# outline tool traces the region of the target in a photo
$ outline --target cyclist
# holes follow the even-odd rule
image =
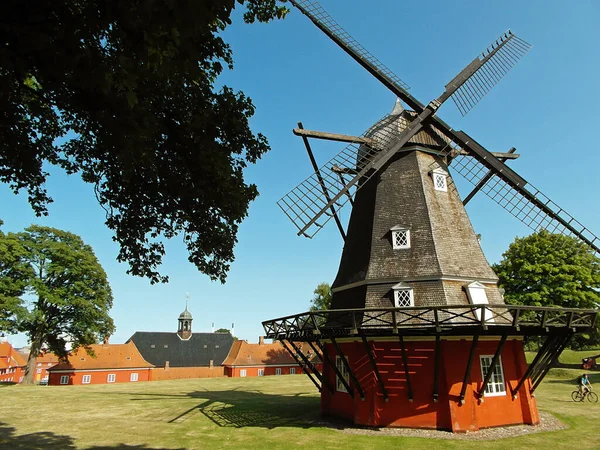
[[[591,389],[591,384],[588,378],[588,377],[587,373],[583,373],[578,379],[578,383],[579,391],[582,395],[582,401],[585,396]]]

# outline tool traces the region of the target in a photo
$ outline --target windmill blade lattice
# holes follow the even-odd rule
[[[315,172],[280,199],[277,203],[298,229],[299,233],[311,238],[333,217],[333,213],[327,208],[330,199],[339,196],[331,206],[336,213],[341,210],[348,201],[353,198],[356,191],[377,172],[372,170],[362,176],[359,183],[349,187],[344,177],[354,178],[362,169],[377,158],[384,150],[393,146],[408,121],[404,120],[399,121],[399,126],[395,128],[388,126],[391,122],[398,121],[398,115],[386,115],[361,136],[371,138],[372,145],[353,143],[348,145],[339,153],[319,168],[320,176]],[[323,191],[323,186],[327,190],[328,196]],[[343,195],[339,194],[344,191]]]
[[[579,238],[591,247],[596,253],[600,255],[600,239],[568,213],[531,184],[526,182],[526,186],[514,187],[496,172],[493,174],[480,190],[519,220],[534,231],[546,230],[550,232]],[[447,147],[447,155],[451,160],[450,168],[474,185],[478,184],[482,179],[488,175],[490,169],[476,159],[462,153],[455,152],[456,144],[452,144]]]
[[[516,36],[509,30],[488,47],[479,57],[474,60],[470,67],[474,66],[476,69],[469,77],[451,96],[452,99],[463,116],[467,114],[500,80],[532,47],[530,44]]]
[[[320,29],[337,43],[342,46],[346,46],[355,56],[371,68],[369,70],[384,76],[398,88],[402,91],[406,91],[411,88],[358,42],[336,22],[318,2],[307,0],[290,0],[290,3],[300,10],[304,14]]]

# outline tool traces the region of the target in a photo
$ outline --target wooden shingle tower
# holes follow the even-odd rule
[[[505,33],[447,84],[442,95],[425,105],[408,93],[408,86],[354,40],[316,2],[291,0],[321,31],[400,99],[392,111],[359,137],[305,130],[301,125],[293,131],[302,138],[316,172],[282,198],[278,204],[298,228],[298,234],[311,237],[333,218],[345,242],[329,311],[312,311],[262,322],[268,338],[283,340],[321,392],[321,413],[346,418],[359,425],[433,428],[467,431],[494,426],[540,422],[533,393],[574,332],[590,331],[596,319],[596,311],[556,308],[541,308],[505,305],[496,278],[485,257],[463,206],[480,190],[532,228],[575,236],[600,253],[598,238],[503,163],[517,157],[512,149],[506,153],[491,153],[464,132],[454,130],[435,114],[449,97],[465,115],[531,47],[510,32]],[[344,141],[350,144],[320,168],[316,164],[307,138]],[[545,336],[545,342],[530,366],[525,361],[522,339],[528,335]],[[476,187],[462,200],[449,171],[464,177]],[[300,343],[307,342],[323,362],[322,374],[299,349]],[[353,207],[346,231],[337,212],[348,202]]]

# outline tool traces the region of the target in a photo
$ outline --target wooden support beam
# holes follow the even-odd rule
[[[519,381],[514,389],[511,389],[512,398],[515,399],[519,390],[523,385],[537,366],[539,362],[546,353],[549,346],[554,342],[554,336],[550,334],[546,339],[544,343],[536,355],[526,371]]]
[[[345,367],[351,379],[353,384],[356,388],[359,393],[361,400],[365,400],[364,392],[349,363],[338,344],[334,337],[330,337],[331,341],[337,353]],[[345,380],[342,376],[342,379],[346,386]]]
[[[485,394],[485,389],[493,374],[495,365],[496,365],[502,351],[504,345],[507,339],[507,335],[503,335],[500,341],[496,351],[493,357],[490,365],[484,379],[481,387],[477,395],[479,398],[483,398]]]
[[[463,205],[466,205],[474,196],[478,191],[482,189],[485,184],[491,179],[494,174],[490,169],[481,179],[477,184],[473,190],[467,195],[463,201]],[[508,159],[517,159],[520,155],[514,153],[516,150],[515,146],[510,148],[508,153],[499,154],[497,153],[491,153],[495,156],[503,163]],[[503,156],[496,156],[501,155]]]
[[[558,358],[567,345],[571,338],[574,332],[567,332],[564,336],[559,342],[551,358],[533,383],[530,393],[532,395],[548,372],[554,365],[558,359]]]
[[[283,346],[288,352],[298,363],[302,368],[302,364],[298,357],[298,353],[295,353],[289,348],[284,340],[280,340],[280,341]],[[310,379],[320,392],[321,392],[321,385],[316,381],[308,370],[305,370],[305,372]],[[294,347],[293,342],[289,341],[292,346]],[[301,351],[300,354],[301,356]]]
[[[328,361],[329,367],[331,367],[335,373],[337,378],[341,380],[345,387],[348,393],[353,399],[354,393],[352,389],[343,376],[343,375],[338,369],[335,363],[331,358],[326,350],[326,346],[321,342],[322,349],[322,353],[323,357]],[[330,392],[333,393],[333,388],[331,388]]]
[[[465,396],[467,385],[470,379],[470,374],[477,344],[479,339],[479,334],[474,334],[473,339],[466,368],[464,376],[459,400],[459,404],[463,405]]]
[[[311,130],[306,130],[301,127],[293,129],[293,133],[298,136],[306,138],[314,138],[318,139],[342,142],[365,144],[373,147],[375,141],[373,139],[357,136],[346,135],[334,133],[323,132]]]
[[[321,348],[317,349],[312,341],[308,341],[309,346],[310,346],[321,361],[323,364],[323,357],[324,349]],[[329,392],[333,394],[334,390],[333,391],[333,387],[329,381],[326,377],[322,375],[321,378],[321,383],[327,388]]]
[[[302,138],[306,149],[308,153],[311,163],[316,174],[322,190],[327,201],[330,202],[330,196],[315,159],[311,148],[307,138],[304,135]],[[343,227],[334,207],[333,208],[333,204],[330,208],[331,213],[333,216],[337,226],[344,241],[346,240],[346,235],[344,231]],[[304,127],[300,121],[298,124],[300,131]]]
[[[363,333],[360,333],[362,341],[364,345],[372,367],[375,373],[376,378],[379,384],[385,400],[387,402],[389,396],[384,384],[380,373],[377,367],[376,362],[371,351],[371,347]]]
[[[407,385],[407,390],[409,401],[412,402],[414,397],[413,398],[412,384],[411,386],[410,375],[408,365],[408,361],[406,351],[404,340],[402,335],[399,335],[399,340],[401,347],[402,357],[405,374]]]

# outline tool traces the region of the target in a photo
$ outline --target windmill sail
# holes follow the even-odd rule
[[[452,90],[451,98],[464,117],[500,80],[531,48],[530,44],[514,35],[509,29],[493,43],[476,59],[446,86],[447,91]]]
[[[590,246],[596,253],[600,254],[600,239],[583,225],[531,184],[521,178],[522,182],[517,186],[502,173],[483,164],[477,159],[463,153],[453,151],[459,146],[454,142],[446,149],[446,155],[451,161],[450,168],[474,185],[478,185],[481,181],[487,178],[480,190],[531,229],[537,231],[544,229],[550,232],[577,237]],[[463,132],[457,132],[457,134],[469,140],[471,145],[480,145]]]

